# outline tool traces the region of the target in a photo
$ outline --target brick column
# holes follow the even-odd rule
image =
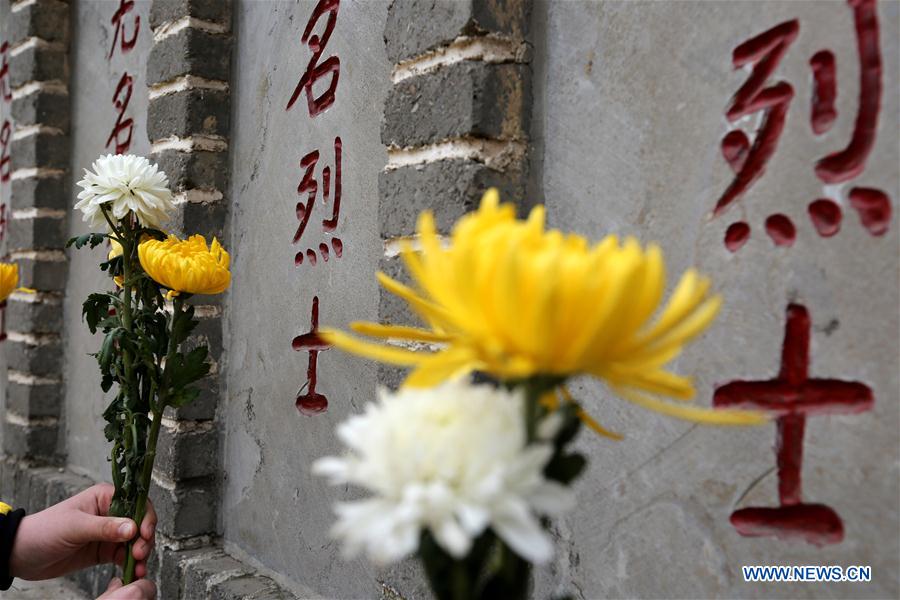
[[[41,463],[59,464],[61,450],[57,446],[60,411],[63,400],[62,304],[67,268],[65,251],[67,208],[69,204],[69,132],[68,57],[69,5],[61,0],[14,1],[11,6],[10,77],[13,98],[11,110],[15,126],[12,138],[11,211],[8,240],[9,260],[19,263],[21,285],[37,289],[37,294],[14,293],[8,300],[6,319],[9,337],[4,344],[7,360],[7,408],[3,425],[3,451],[12,458]]]
[[[178,235],[198,233],[223,240],[226,225],[229,160],[231,24],[232,2],[225,0],[153,0],[150,17],[154,40],[147,66],[149,97],[147,127],[152,157],[169,176],[178,211],[169,228]],[[217,528],[219,435],[215,418],[219,389],[219,363],[222,353],[222,322],[221,297],[198,296],[193,300],[200,323],[192,339],[208,343],[213,367],[211,375],[202,381],[202,395],[191,404],[178,410],[168,409],[163,419],[151,491],[151,497],[161,517],[158,532],[159,559],[158,580],[162,597],[180,597],[183,593],[183,572],[177,565],[198,553],[222,553],[211,548]]]
[[[499,187],[503,200],[526,204],[528,134],[531,108],[530,53],[526,38],[531,0],[394,0],[389,9],[384,35],[388,58],[394,63],[391,77],[394,85],[387,97],[381,138],[388,150],[388,163],[379,180],[379,211],[380,233],[386,245],[381,267],[389,275],[404,280],[402,263],[397,257],[397,240],[414,232],[416,217],[424,209],[432,209],[439,231],[446,234],[454,221],[477,206],[483,192],[490,187]],[[380,322],[401,323],[416,320],[403,301],[382,290],[379,305]],[[380,380],[391,386],[400,380],[396,369],[381,367]]]

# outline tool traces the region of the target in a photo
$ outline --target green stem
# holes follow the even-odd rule
[[[166,405],[166,391],[168,387],[164,377],[164,383],[159,393],[159,398],[154,407],[153,418],[148,438],[147,449],[144,459],[139,488],[139,493],[136,503],[133,519],[139,528],[137,538],[140,538],[140,526],[145,513],[150,484],[156,452],[158,438],[162,416]],[[126,585],[133,581],[136,562],[132,553],[133,540],[128,543],[122,583]],[[173,331],[170,331],[166,360],[167,366],[173,360],[178,346]],[[173,312],[170,329],[174,328],[175,323],[182,310],[183,300],[179,297],[175,297],[173,301]]]

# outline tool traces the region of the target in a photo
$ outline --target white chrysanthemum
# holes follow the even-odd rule
[[[133,211],[142,226],[158,229],[169,218],[169,214],[174,208],[166,174],[144,157],[132,155],[109,155],[99,157],[92,166],[93,172],[85,170],[84,178],[77,184],[84,189],[78,195],[79,202],[74,207],[84,213],[83,220],[90,221],[92,227],[97,228],[107,225],[100,206],[105,205],[115,221],[120,221]]]
[[[363,415],[353,416],[337,427],[337,434],[350,450],[343,458],[326,457],[314,462],[313,472],[328,476],[332,484],[355,484],[372,491],[375,497],[355,502],[339,503],[335,508],[338,520],[331,533],[344,542],[345,553],[349,558],[364,550],[375,563],[384,564],[396,561],[417,550],[422,529],[427,527],[440,545],[456,558],[466,556],[474,539],[489,526],[515,551],[530,562],[541,563],[552,558],[552,541],[541,525],[537,514],[556,514],[571,507],[575,500],[568,489],[543,477],[543,469],[553,452],[550,444],[526,444],[522,394],[456,380],[433,389],[405,389],[395,394],[381,389],[378,403],[369,403]]]

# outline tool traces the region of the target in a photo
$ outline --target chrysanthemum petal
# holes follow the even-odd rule
[[[327,343],[348,352],[382,362],[399,366],[408,366],[420,363],[423,359],[423,353],[385,345],[366,342],[334,329],[324,328],[319,331],[319,336]]]
[[[681,405],[672,404],[643,394],[634,390],[618,387],[613,389],[625,399],[643,408],[669,416],[697,423],[712,425],[732,425],[736,426],[757,425],[768,422],[770,418],[764,413],[753,411],[730,409],[707,409],[695,406]]]

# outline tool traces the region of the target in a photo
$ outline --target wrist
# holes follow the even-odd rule
[[[24,549],[27,545],[28,530],[31,528],[33,517],[25,515],[24,509],[19,509],[2,516],[0,523],[0,588],[7,590],[14,577],[26,577],[25,570],[26,561],[22,560]]]

